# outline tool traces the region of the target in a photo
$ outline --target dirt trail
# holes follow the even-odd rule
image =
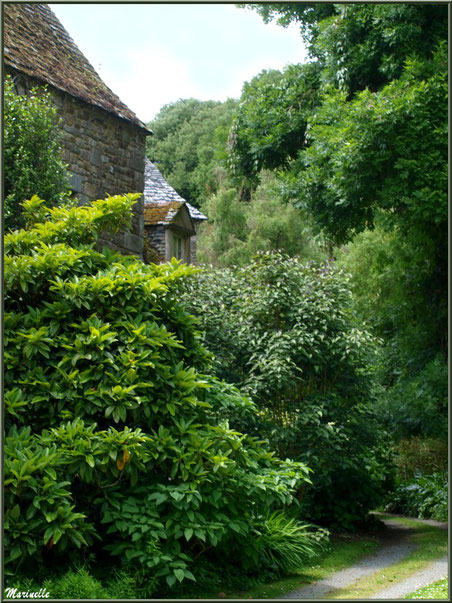
[[[387,519],[383,520],[388,529],[382,546],[377,553],[364,559],[356,565],[336,573],[314,584],[311,584],[286,594],[281,599],[321,599],[329,592],[335,589],[347,587],[362,578],[387,567],[400,561],[416,547],[409,539],[411,529],[399,522],[395,516],[393,519]],[[431,564],[426,569],[399,583],[391,585],[369,598],[372,599],[396,599],[401,598],[419,588],[425,586],[448,576],[448,561],[447,556]],[[447,525],[429,520],[416,520],[426,523],[447,529]]]

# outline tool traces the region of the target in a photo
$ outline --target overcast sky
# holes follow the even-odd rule
[[[222,100],[239,97],[243,84],[264,69],[282,69],[286,64],[304,62],[307,56],[296,24],[286,29],[272,23],[266,25],[258,14],[248,9],[240,9],[231,4],[184,4],[168,2],[139,4],[123,3],[49,4],[55,14],[107,85],[145,122],[152,120],[163,105],[184,98],[196,98],[200,100]]]

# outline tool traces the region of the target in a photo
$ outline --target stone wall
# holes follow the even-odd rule
[[[62,126],[63,159],[68,165],[68,170],[71,175],[70,184],[75,197],[83,204],[111,195],[144,192],[144,167],[146,131],[131,123],[98,107],[89,104],[55,88],[48,86],[51,97],[63,121]],[[100,242],[127,254],[135,254],[142,257],[144,241],[144,201],[142,197],[134,207],[132,233],[120,232],[113,238]],[[28,77],[8,69],[15,80],[17,92],[23,94],[32,87],[41,84]]]
[[[190,240],[190,263],[192,264],[196,264],[197,262],[197,238],[201,224],[204,221],[198,220],[194,220],[193,218],[193,223],[195,231],[196,234],[191,237]]]
[[[157,263],[164,262],[166,257],[166,228],[162,225],[145,225],[145,246],[148,251],[146,261]]]

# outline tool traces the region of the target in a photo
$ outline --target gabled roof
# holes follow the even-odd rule
[[[148,131],[144,123],[108,88],[94,69],[78,48],[68,33],[51,10],[47,4],[28,4],[16,2],[4,4],[4,64],[63,91],[92,105],[97,106]]]
[[[145,158],[145,171],[144,194],[144,200],[145,206],[173,202],[185,203],[188,209],[190,216],[193,220],[208,220],[204,214],[187,202],[170,186],[156,166],[147,158]]]
[[[169,225],[180,209],[184,204],[184,202],[172,201],[171,202],[157,203],[149,203],[144,206],[144,220],[146,225]]]
[[[187,235],[191,236],[195,234],[193,223],[188,210],[187,204],[183,201],[172,201],[161,203],[149,203],[144,206],[144,224],[151,226],[162,225],[166,227],[171,226],[171,229],[182,231]]]

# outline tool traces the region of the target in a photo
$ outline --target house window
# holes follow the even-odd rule
[[[175,255],[176,259],[182,259],[182,251],[183,247],[182,246],[182,238],[177,236],[175,238]]]

